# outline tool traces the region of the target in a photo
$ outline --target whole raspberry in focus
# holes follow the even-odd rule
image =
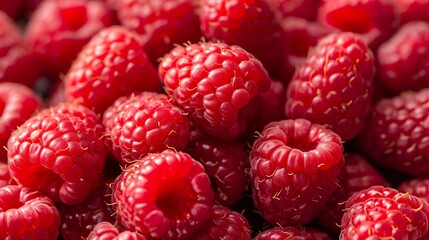
[[[403,193],[392,188],[380,186],[372,186],[372,187],[362,190],[352,195],[347,202],[345,206],[345,212],[341,224],[341,229],[340,240],[389,239],[412,239],[421,240],[428,239],[429,220],[429,203],[419,198],[408,193]]]
[[[172,100],[165,94],[149,92],[145,92],[138,94],[134,94],[122,97],[116,100],[113,105],[106,110],[103,119],[106,129],[106,133],[109,134],[111,141],[111,151],[115,156],[118,162],[124,165],[141,158],[150,153],[154,153],[161,152],[166,149],[174,149],[178,151],[184,150],[187,145],[190,134],[190,125],[189,121],[182,110],[173,104]]]
[[[19,126],[22,124],[33,115],[42,109],[43,105],[42,101],[38,95],[31,89],[22,84],[7,82],[0,82],[0,112],[1,110],[0,119],[0,162],[7,162],[7,151],[3,148],[5,148],[12,132]]]
[[[104,167],[107,154],[103,140],[104,130],[97,115],[92,111],[80,105],[68,104],[62,104],[42,111],[30,118],[13,132],[8,142],[8,161],[11,174],[18,183],[29,188],[39,190],[56,202],[72,205],[82,203],[94,187],[99,183]]]
[[[429,16],[427,10],[429,7],[429,0],[394,0],[395,4],[398,16],[399,16],[401,24],[403,24],[414,21],[422,21],[429,22]]]
[[[372,53],[364,42],[356,35],[352,33],[331,33],[321,39],[302,65],[299,66],[292,80],[288,86],[285,106],[286,116],[289,118],[304,118],[316,123],[323,125],[337,133],[344,140],[349,140],[356,136],[364,126],[365,120],[370,108],[372,98],[373,82],[375,71],[374,58]]]
[[[20,239],[33,240],[46,239],[53,240],[58,238],[59,234],[58,228],[60,221],[60,215],[53,202],[49,198],[37,191],[34,191],[24,187],[15,185],[10,185],[0,188],[0,239]]]
[[[156,69],[152,66],[137,40],[137,36],[122,26],[113,26],[104,29],[97,33],[84,48],[80,53],[65,78],[65,90],[66,100],[70,102],[77,102],[101,114],[118,98],[135,92],[146,91],[159,91],[161,87],[160,81]]]
[[[251,165],[250,175],[253,189],[253,196],[256,208],[268,222],[274,225],[279,224],[283,226],[307,224],[314,219],[337,188],[337,179],[343,166],[343,147],[340,137],[332,131],[318,124],[313,124],[309,121],[304,119],[284,120],[268,124],[256,140],[250,153]]]
[[[266,71],[260,61],[241,47],[218,43],[207,42],[194,44],[186,46],[178,46],[165,56],[159,66],[159,73],[164,84],[167,92],[188,115],[191,121],[210,135],[217,137],[223,140],[232,140],[245,133],[248,125],[251,120],[242,115],[241,111],[261,92],[269,88],[270,80]]]
[[[114,179],[103,178],[98,186],[91,191],[87,198],[83,203],[76,205],[59,204],[59,209],[61,216],[61,222],[60,226],[61,234],[63,240],[68,240],[83,239],[88,236],[95,226],[100,222],[105,221],[115,223],[114,211],[111,201],[111,196],[112,190],[110,186],[113,183]]]
[[[429,177],[427,176],[422,176],[424,177],[413,178],[404,181],[397,187],[398,191],[405,192],[409,193],[417,197],[419,197],[429,202]]]
[[[254,240],[278,240],[282,239],[293,240],[330,240],[332,239],[328,234],[317,229],[310,228],[296,227],[291,226],[285,227],[279,227],[278,226],[271,228],[267,229],[257,234]]]
[[[376,50],[380,44],[387,40],[396,30],[399,24],[399,18],[396,12],[394,1],[388,0],[321,0],[321,1],[318,11],[318,21],[324,25],[344,32],[352,32],[361,36],[365,42],[369,45],[371,49]]]
[[[429,128],[428,124],[429,118],[429,89],[423,89],[417,92],[405,92],[393,98],[380,100],[373,108],[370,114],[364,129],[362,130],[357,142],[362,152],[368,156],[370,160],[380,166],[382,166],[415,176],[419,176],[426,175],[429,170],[429,138],[428,134]]]
[[[203,166],[185,153],[166,150],[162,152],[150,154],[128,166],[124,170],[116,179],[113,186],[112,202],[115,202],[116,216],[118,222],[127,229],[131,231],[136,231],[155,238],[170,239],[187,239],[202,226],[211,216],[213,204],[213,191],[211,187],[209,178],[205,172]]]
[[[239,213],[221,205],[214,205],[212,215],[205,225],[201,227],[197,233],[192,236],[192,240],[207,240],[230,239],[250,240],[252,239],[250,226],[247,220],[244,216]]]
[[[282,50],[284,47],[282,29],[276,17],[274,12],[265,0],[201,0],[199,13],[201,24],[201,29],[204,37],[213,42],[220,41],[229,45],[237,45],[243,48],[255,56],[261,62],[271,75],[275,73],[281,65],[283,58],[283,54]]]
[[[411,22],[404,25],[388,40],[381,45],[377,53],[379,65],[378,68],[382,85],[391,93],[396,95],[403,91],[410,90],[416,91],[424,88],[429,87],[429,22]]]
[[[325,205],[317,217],[317,223],[327,229],[332,233],[338,235],[341,229],[341,221],[344,211],[345,204],[351,195],[357,192],[375,185],[389,186],[388,182],[384,179],[383,175],[377,170],[363,157],[355,153],[348,153],[344,155],[345,160],[345,164],[339,178],[339,184],[340,186],[336,191],[334,195]]]
[[[63,0],[59,1],[51,0],[44,0],[40,4],[32,15],[26,28],[26,38],[29,48],[39,55],[41,67],[43,68],[45,75],[54,80],[66,73],[75,58],[82,48],[91,38],[95,34],[102,29],[106,27],[114,24],[114,17],[111,12],[103,1],[73,0]]]
[[[159,64],[159,59],[174,48],[175,45],[187,43],[196,43],[201,39],[202,35],[200,29],[200,22],[194,4],[189,0],[119,0],[117,10],[121,24],[135,32],[139,37],[140,42],[152,63],[156,66]]]
[[[295,17],[305,19],[311,21],[316,21],[317,11],[319,4],[320,0],[265,0],[271,7],[279,18],[282,19],[290,17]]]
[[[4,186],[11,185],[13,181],[11,177],[10,172],[8,166],[8,164],[1,162],[0,163],[0,188]]]
[[[145,240],[150,239],[136,232],[126,231],[128,230],[122,231],[121,231],[115,226],[108,222],[103,221],[97,224],[87,237],[86,240]]]

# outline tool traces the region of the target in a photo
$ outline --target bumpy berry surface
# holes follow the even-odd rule
[[[214,196],[208,175],[204,171],[203,166],[185,153],[166,150],[160,153],[150,154],[130,165],[117,177],[113,186],[112,202],[116,203],[117,219],[120,224],[132,231],[137,231],[152,237],[166,239],[187,239],[210,218],[212,209]]]
[[[141,46],[137,40],[137,36],[122,26],[112,26],[102,30],[95,35],[80,53],[64,80],[65,82],[65,93],[67,101],[72,102],[77,102],[92,109],[98,113],[103,113],[105,109],[111,105],[119,97],[130,94],[134,92],[147,91],[158,91],[160,88],[160,81],[156,70],[151,64]]]
[[[202,36],[200,29],[200,22],[192,1],[186,0],[119,0],[117,9],[119,18],[122,25],[132,30],[138,34],[140,42],[152,63],[158,66],[160,58],[173,49],[175,45],[189,42],[194,43],[198,42]]]
[[[230,45],[237,45],[245,49],[252,54],[263,63],[264,67],[271,73],[276,71],[283,60],[283,55],[282,50],[284,46],[281,26],[277,20],[274,12],[270,7],[268,3],[263,0],[201,0],[199,14],[201,21],[201,29],[205,37],[211,41],[220,41]]]
[[[126,231],[128,230],[122,231],[121,231],[116,227],[109,222],[103,222],[105,221],[98,223],[91,232],[86,239],[89,240],[145,240],[150,239],[136,232]]]
[[[285,120],[268,124],[256,140],[251,151],[251,168],[250,173],[253,189],[253,195],[256,207],[268,222],[274,225],[279,223],[283,226],[307,224],[314,219],[324,205],[330,198],[337,187],[337,179],[343,166],[343,147],[339,136],[321,125],[315,124],[303,119]]]
[[[8,144],[8,161],[11,174],[18,183],[29,188],[39,190],[55,201],[67,204],[78,204],[84,201],[89,193],[99,182],[105,163],[107,152],[102,140],[103,128],[97,115],[90,110],[80,105],[68,104],[62,104],[52,108],[44,110],[29,119],[11,134]]]
[[[11,177],[10,172],[8,166],[8,164],[1,162],[0,163],[0,188],[4,186],[10,185],[13,181]]]
[[[159,73],[169,95],[175,99],[178,105],[182,107],[192,121],[210,135],[226,140],[231,140],[245,133],[248,124],[250,120],[240,114],[240,110],[246,107],[253,98],[269,87],[270,80],[266,71],[259,60],[240,47],[219,43],[208,42],[193,44],[186,46],[178,46],[165,56],[159,67]]]
[[[415,175],[425,175],[429,170],[429,160],[427,157],[429,153],[429,137],[427,134],[429,127],[427,123],[429,119],[429,89],[424,89],[417,92],[405,92],[398,96],[388,99],[383,99],[376,104],[371,112],[366,125],[362,131],[358,143],[361,150],[368,155],[370,160],[381,166],[398,170],[400,172]]]
[[[60,222],[60,215],[54,204],[49,198],[37,191],[34,191],[24,187],[14,185],[11,185],[0,188],[0,239],[26,239],[30,240],[47,239],[52,240],[56,239],[59,235],[58,227]]]
[[[395,189],[381,186],[373,186],[356,193],[350,197],[345,206],[346,211],[342,219],[340,240],[381,239],[427,239],[429,226],[429,203],[419,198],[408,193],[404,193],[400,192]]]
[[[429,0],[395,0],[395,3],[398,15],[402,24],[414,21],[424,21],[429,22],[429,15],[427,14],[427,10],[429,7]]]
[[[333,33],[322,38],[303,64],[297,70],[287,89],[285,110],[288,118],[304,118],[316,123],[323,125],[337,133],[344,140],[349,140],[356,136],[363,127],[370,108],[373,84],[373,78],[375,71],[374,58],[372,53],[367,46],[357,35],[350,33]]]
[[[397,94],[403,91],[410,90],[416,91],[424,88],[429,87],[429,22],[424,22],[411,22],[404,25],[396,32],[394,36],[381,45],[377,53],[379,65],[379,73],[381,82],[387,89],[390,93]]]
[[[107,110],[105,115],[106,131],[110,136],[112,143],[112,152],[116,157],[120,163],[124,165],[133,161],[140,159],[149,153],[153,153],[160,152],[166,149],[174,149],[178,151],[184,150],[187,145],[189,137],[190,127],[189,121],[182,110],[174,105],[167,95],[147,92],[124,97],[126,101],[121,98],[117,99],[118,104],[114,103],[112,107]]]
[[[419,197],[429,202],[429,177],[425,176],[424,177],[414,178],[407,180],[404,181],[397,187],[398,191],[405,192],[407,192],[417,197]]]
[[[282,239],[299,240],[328,240],[332,239],[328,234],[316,229],[308,228],[301,228],[290,226],[286,227],[275,227],[268,229],[264,230],[256,235],[255,240],[278,240]]]
[[[26,37],[28,44],[32,50],[38,54],[40,58],[40,62],[45,74],[55,80],[59,77],[59,74],[65,74],[81,49],[91,38],[95,34],[100,30],[115,23],[114,17],[103,1],[71,0],[64,0],[60,1],[42,1],[32,16],[26,28]]]

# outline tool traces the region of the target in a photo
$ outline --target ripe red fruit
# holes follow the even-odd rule
[[[251,151],[251,168],[250,173],[253,189],[253,196],[256,207],[267,221],[273,225],[278,224],[283,226],[307,224],[314,219],[337,188],[337,179],[343,166],[343,146],[339,136],[321,125],[315,124],[303,119],[285,120],[268,124],[256,140]]]
[[[208,134],[224,140],[232,140],[245,133],[250,119],[241,115],[241,111],[261,92],[269,88],[270,81],[266,71],[259,60],[240,47],[217,43],[208,42],[193,44],[186,46],[178,46],[164,57],[159,67],[159,73],[164,84],[167,92],[188,115],[189,119]]]
[[[320,0],[265,0],[272,8],[276,14],[280,19],[291,17],[295,17],[305,19],[311,21],[316,20],[317,11],[318,9]]]
[[[202,165],[183,152],[174,152],[169,149],[162,152],[150,154],[125,168],[123,172],[116,178],[113,187],[112,201],[116,209],[118,222],[128,230],[136,231],[155,238],[170,239],[188,239],[196,231],[210,218],[213,204],[213,194],[209,178],[205,172]]]
[[[84,48],[80,53],[65,78],[65,93],[67,101],[72,102],[77,102],[101,114],[118,98],[135,92],[148,91],[159,91],[161,86],[156,69],[152,66],[137,40],[137,36],[121,26],[113,26],[104,29],[97,33]]]
[[[91,232],[86,239],[87,240],[145,240],[150,239],[136,232],[126,231],[128,230],[122,231],[120,231],[117,227],[113,225],[109,222],[99,222],[94,228]]]
[[[429,202],[429,177],[425,176],[417,178],[412,178],[408,180],[401,182],[399,186],[397,186],[398,191],[405,192],[407,192],[417,197],[419,197]]]
[[[286,227],[275,227],[267,229],[261,232],[256,235],[255,240],[276,240],[280,239],[295,240],[328,240],[332,239],[328,234],[319,230],[311,228],[301,228],[290,226]]]
[[[396,8],[401,24],[403,24],[414,21],[422,21],[429,22],[429,15],[427,14],[427,10],[429,7],[429,0],[395,0],[395,4]]]
[[[0,163],[0,188],[4,186],[6,186],[12,184],[13,180],[12,179],[9,171],[8,164],[1,162]]]
[[[350,33],[331,33],[320,40],[317,45],[309,55],[305,62],[297,69],[295,74],[287,89],[286,103],[285,108],[287,117],[292,118],[304,118],[316,123],[323,125],[337,133],[344,140],[349,140],[356,136],[364,126],[365,120],[370,108],[372,98],[373,82],[373,78],[375,71],[374,58],[372,53],[367,46],[357,35]]]
[[[395,189],[381,186],[373,186],[356,193],[350,197],[345,206],[346,211],[342,219],[340,240],[381,239],[385,238],[398,239],[427,239],[429,226],[429,203],[419,198],[408,193],[404,193],[400,192]]]
[[[24,187],[15,185],[11,185],[0,188],[0,239],[26,239],[30,240],[49,239],[56,239],[59,235],[58,227],[60,222],[60,215],[54,204],[49,198],[37,191],[34,191]]]
[[[90,110],[80,105],[68,104],[61,104],[49,109],[44,110],[29,119],[13,132],[8,142],[8,161],[11,174],[18,183],[29,188],[39,190],[55,201],[67,204],[78,204],[84,201],[93,188],[98,184],[104,167],[107,153],[102,138],[104,132],[98,116]]]

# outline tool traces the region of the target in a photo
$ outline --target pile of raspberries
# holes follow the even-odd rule
[[[27,0],[0,1],[0,240],[330,240],[429,240],[429,0]]]

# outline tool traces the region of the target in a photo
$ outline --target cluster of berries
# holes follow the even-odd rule
[[[429,13],[429,0],[60,0],[16,0],[0,2],[0,154],[0,239],[125,240],[185,239],[200,240],[237,239],[246,240],[306,239],[325,240],[395,239],[420,240],[429,239]]]

